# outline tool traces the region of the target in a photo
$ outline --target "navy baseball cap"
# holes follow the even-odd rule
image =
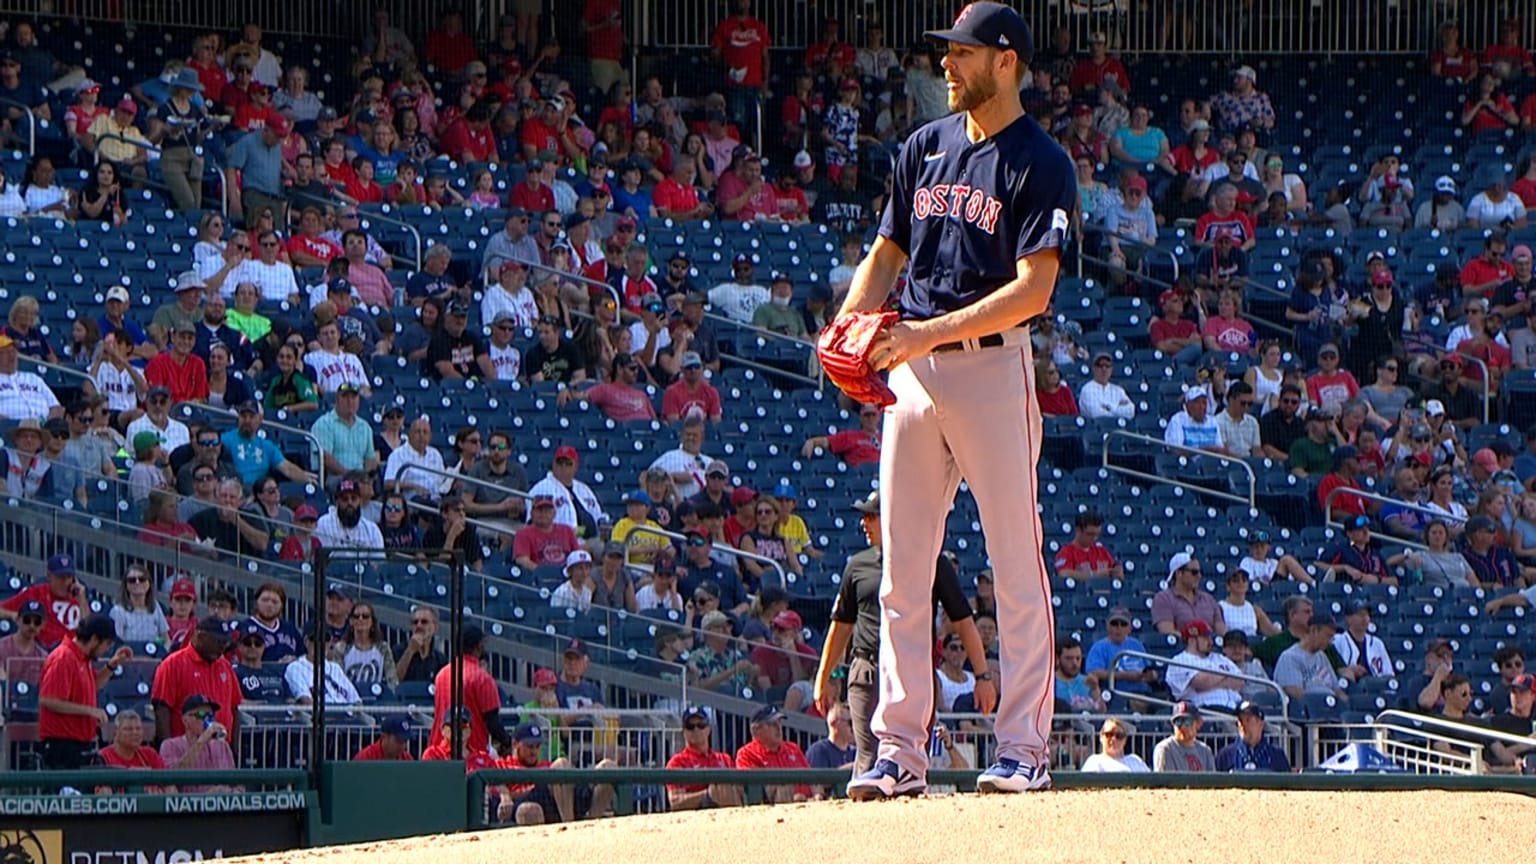
[[[249,619],[238,626],[236,632],[242,642],[246,639],[252,637],[259,637],[265,640],[266,631],[261,626],[255,619]]]
[[[1248,701],[1244,701],[1239,706],[1237,710],[1237,716],[1243,716],[1245,715],[1254,717],[1258,719],[1265,719],[1265,713],[1262,707],[1258,704]]]
[[[66,553],[60,553],[50,557],[47,562],[47,573],[51,575],[66,576],[75,576],[75,569],[72,556]]]
[[[472,720],[471,714],[468,708],[461,706],[445,712],[442,723],[448,725],[456,723],[461,724],[470,724]]]
[[[966,5],[957,16],[952,27],[944,30],[925,31],[925,37],[931,40],[1016,51],[1022,63],[1031,62],[1034,52],[1032,33],[1029,26],[1014,8],[1003,4],[983,0]]]
[[[410,733],[410,724],[404,716],[394,715],[386,718],[379,724],[381,733],[385,735],[391,735],[400,738],[404,738]]]
[[[34,600],[28,600],[21,605],[17,612],[18,618],[22,618],[34,616],[41,617],[46,617],[46,608],[40,601]]]
[[[701,706],[691,706],[682,712],[681,718],[684,723],[690,720],[698,719],[699,720],[710,721],[710,716],[706,709]]]
[[[535,723],[527,722],[519,725],[514,729],[512,737],[516,744],[538,744],[544,741],[544,731]]]

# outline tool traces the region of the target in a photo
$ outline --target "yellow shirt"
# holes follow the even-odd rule
[[[130,123],[127,127],[119,127],[113,118],[112,112],[95,118],[87,131],[97,140],[97,151],[101,157],[113,162],[131,162],[147,151],[142,148],[115,137],[104,137],[109,135],[118,136],[143,144],[149,143],[142,133]]]
[[[613,542],[623,543],[626,547],[626,564],[630,566],[648,566],[652,561],[657,551],[669,545],[667,537],[647,532],[633,533],[635,528],[642,526],[653,529],[660,530],[659,524],[652,520],[647,519],[642,522],[637,522],[626,516],[618,520],[613,527],[611,538]]]
[[[785,542],[790,555],[799,555],[802,549],[811,543],[806,523],[797,515],[791,514],[786,521],[782,522],[779,527],[780,535]]]

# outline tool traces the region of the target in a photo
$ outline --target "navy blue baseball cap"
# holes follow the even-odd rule
[[[925,37],[932,40],[1015,51],[1023,64],[1032,61],[1034,49],[1031,29],[1015,9],[1002,3],[982,1],[967,4],[957,16],[952,27],[944,30],[925,31]]]
[[[525,722],[515,728],[512,736],[515,743],[522,744],[538,744],[544,742],[544,733],[540,726],[531,722]]]
[[[447,725],[455,723],[462,724],[468,724],[472,722],[470,711],[465,707],[461,706],[445,712],[443,719],[443,725]]]
[[[72,556],[66,553],[60,553],[49,557],[47,564],[47,573],[51,575],[64,576],[75,576],[75,569]]]
[[[42,602],[35,600],[28,600],[22,604],[18,610],[18,618],[22,618],[34,616],[41,617],[46,617],[46,608]]]
[[[406,718],[398,715],[387,717],[379,724],[381,733],[401,738],[405,738],[410,733],[410,725]]]

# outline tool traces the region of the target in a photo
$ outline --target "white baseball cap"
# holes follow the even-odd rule
[[[803,169],[811,167],[814,163],[811,155],[807,150],[802,150],[797,152],[793,159],[792,166],[798,169]]]
[[[1454,179],[1449,176],[1441,175],[1435,182],[1434,187],[1437,192],[1452,194],[1456,194],[1457,190],[1457,185]]]
[[[1239,77],[1245,77],[1252,81],[1256,81],[1256,71],[1250,66],[1245,65],[1238,68],[1234,74]]]
[[[106,293],[105,300],[109,302],[114,301],[127,303],[130,299],[127,289],[120,285],[111,287]]]
[[[592,564],[593,560],[589,552],[583,549],[578,549],[569,553],[565,560],[564,568],[567,573],[571,567],[579,564]]]
[[[1193,556],[1187,552],[1175,553],[1169,560],[1168,565],[1168,574],[1171,579],[1179,570],[1184,568],[1193,560]]]

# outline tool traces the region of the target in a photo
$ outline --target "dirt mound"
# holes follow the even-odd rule
[[[246,860],[300,864],[504,864],[509,861],[543,862],[788,861],[822,864],[1003,864],[1007,862],[1177,862],[1254,861],[1277,862],[1434,862],[1463,860],[1474,847],[1480,860],[1519,860],[1528,856],[1529,842],[1520,828],[1536,818],[1536,800],[1518,794],[1440,791],[1338,792],[1228,789],[1084,789],[1016,796],[963,795],[860,804],[844,801],[607,819],[575,825],[512,829],[276,853]]]

